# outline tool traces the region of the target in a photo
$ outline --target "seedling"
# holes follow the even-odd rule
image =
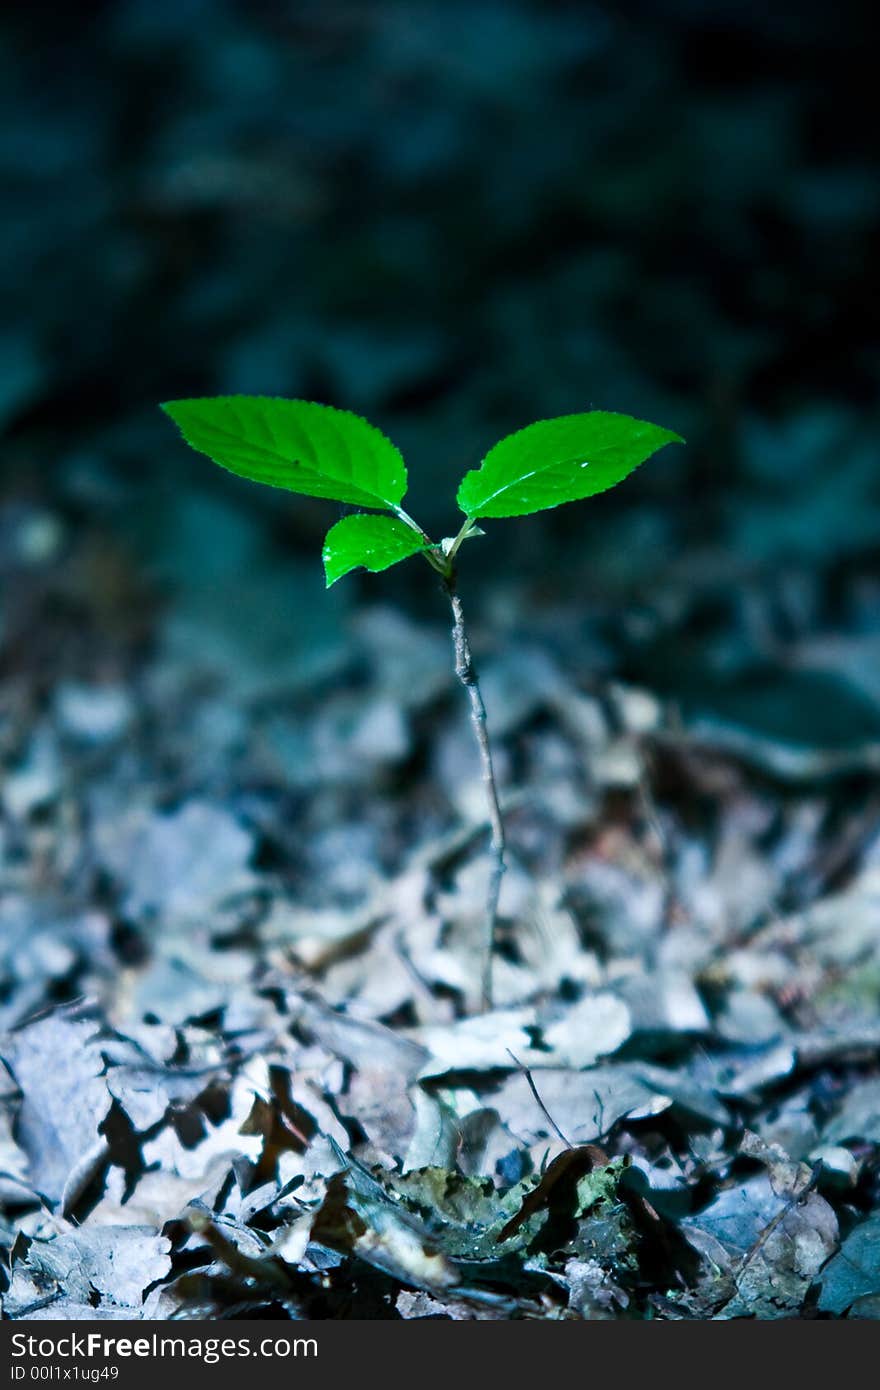
[[[221,466],[244,478],[297,493],[366,509],[343,517],[328,532],[322,549],[327,588],[359,566],[377,573],[419,553],[438,575],[452,608],[455,673],[467,692],[486,794],[491,843],[491,866],[486,909],[482,999],[487,1008],[492,1000],[492,962],[501,882],[505,865],[505,834],[484,705],[457,590],[458,554],[465,542],[483,534],[479,521],[526,515],[589,497],[613,487],[665,444],[684,441],[672,431],[617,413],[594,411],[537,422],[501,440],[488,452],[479,468],[467,472],[457,490],[457,503],[465,518],[456,535],[435,542],[401,506],[407,487],[407,469],[400,452],[380,430],[353,413],[313,402],[256,396],[229,396],[173,401],[162,407],[178,426],[186,442]]]

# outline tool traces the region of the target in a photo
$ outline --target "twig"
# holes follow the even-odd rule
[[[194,1233],[203,1236],[217,1259],[225,1265],[230,1273],[246,1281],[271,1285],[289,1294],[293,1291],[294,1283],[289,1273],[276,1261],[270,1248],[261,1259],[247,1255],[220,1231],[216,1223],[207,1213],[193,1207],[186,1212],[189,1227]]]
[[[759,1253],[777,1228],[797,1206],[803,1204],[816,1187],[822,1170],[822,1165],[819,1161],[813,1167],[804,1185],[787,1200],[785,1204],[762,1230],[753,1244],[745,1254],[734,1276],[734,1284],[737,1288],[746,1269]]]
[[[444,587],[451,604],[454,622],[452,631],[456,674],[469,696],[471,720],[479,750],[491,832],[490,844],[492,859],[487,896],[484,957],[481,994],[484,1010],[492,1007],[492,966],[501,882],[505,867],[505,833],[488,733],[486,712],[464,622],[462,606],[456,591],[455,573],[452,569],[443,579]]]
[[[515,1055],[509,1047],[507,1051],[515,1064],[525,1078],[533,1096],[542,1113],[558,1137],[569,1150],[575,1147],[562,1131],[547,1108],[538,1091],[531,1072]]]

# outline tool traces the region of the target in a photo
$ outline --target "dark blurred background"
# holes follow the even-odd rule
[[[745,727],[763,737],[838,747],[880,738],[880,490],[878,434],[880,188],[876,123],[876,51],[867,38],[872,6],[685,0],[592,4],[521,0],[388,0],[384,3],[122,0],[85,7],[36,3],[6,9],[0,62],[3,324],[0,340],[0,562],[5,573],[3,669],[42,672],[42,681],[110,679],[165,641],[256,687],[280,674],[309,672],[345,637],[348,614],[363,600],[398,600],[409,614],[443,617],[428,573],[415,568],[349,581],[323,597],[318,548],[334,508],[239,483],[184,449],[155,404],[196,393],[251,392],[311,396],[365,413],[397,441],[410,461],[411,509],[432,531],[455,531],[454,485],[500,435],[540,417],[597,407],[631,412],[682,432],[689,447],[665,451],[614,494],[525,521],[497,523],[466,555],[477,624],[509,643],[527,630],[583,662],[676,698],[685,716]]]

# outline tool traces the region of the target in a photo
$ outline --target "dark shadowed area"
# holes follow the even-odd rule
[[[84,7],[38,3],[8,7],[0,24],[0,1033],[0,1285],[6,1318],[868,1318],[880,1316],[880,189],[871,6],[688,0],[584,4],[554,0],[402,0],[378,3],[121,0]],[[458,530],[455,486],[500,437],[534,420],[593,408],[631,413],[685,435],[609,494],[527,518],[492,521],[463,554],[460,581],[493,735],[508,837],[491,1013],[478,1013],[488,824],[438,577],[416,557],[382,575],[353,574],[325,593],[320,545],[346,508],[240,482],[185,448],[157,403],[218,392],[300,396],[362,412],[401,446],[410,468],[409,509],[437,536]]]

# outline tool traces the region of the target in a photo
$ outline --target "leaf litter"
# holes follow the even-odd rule
[[[877,876],[880,853],[869,798],[803,769],[775,777],[723,741],[694,740],[649,692],[617,683],[603,692],[582,677],[570,644],[529,642],[483,664],[498,726],[511,849],[500,909],[495,1009],[478,1013],[484,834],[480,791],[444,662],[445,633],[369,607],[351,625],[348,654],[327,678],[250,701],[239,683],[200,682],[200,655],[165,646],[94,702],[72,677],[54,705],[23,704],[12,780],[4,788],[0,1178],[3,1303],[7,1317],[209,1317],[690,1318],[876,1316],[880,1284],[873,1252],[880,1143]]]

